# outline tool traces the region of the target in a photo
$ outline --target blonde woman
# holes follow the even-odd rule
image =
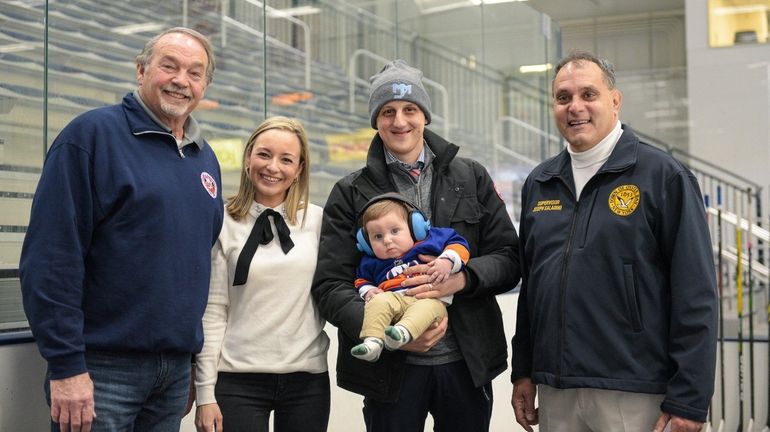
[[[212,273],[208,305],[203,319],[204,346],[197,358],[196,392],[197,396],[196,426],[199,432],[224,431],[268,431],[269,413],[274,412],[275,432],[298,431],[326,431],[329,414],[330,392],[326,358],[329,340],[323,330],[324,324],[310,295],[310,288],[316,264],[323,209],[309,203],[309,156],[307,135],[298,120],[274,116],[260,124],[250,137],[243,156],[243,166],[238,194],[227,202],[223,228],[212,251]]]

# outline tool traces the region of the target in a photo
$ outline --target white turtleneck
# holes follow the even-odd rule
[[[197,401],[199,405],[216,402],[214,392],[218,372],[283,373],[300,372],[321,373],[327,370],[327,352],[329,340],[323,329],[325,324],[312,300],[310,289],[316,265],[323,209],[313,204],[309,205],[304,227],[302,223],[302,210],[298,211],[298,223],[292,226],[286,219],[294,246],[287,254],[283,254],[272,217],[273,241],[265,245],[260,244],[251,262],[246,283],[240,286],[232,285],[238,258],[257,218],[266,207],[254,203],[246,217],[237,222],[225,211],[224,223],[217,241],[212,250],[212,271],[208,304],[203,318],[204,344],[202,351],[197,356],[197,373],[196,377]],[[284,215],[284,204],[273,209]]]
[[[582,152],[575,152],[568,143],[567,149],[571,157],[571,162],[573,175],[575,186],[576,199],[579,200],[583,188],[588,181],[593,177],[603,164],[607,161],[622,133],[621,122],[618,120],[612,131],[596,145],[590,149]]]

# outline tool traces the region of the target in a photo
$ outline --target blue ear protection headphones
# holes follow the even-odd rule
[[[364,212],[372,205],[377,202],[385,200],[393,200],[398,201],[404,204],[410,209],[408,215],[408,224],[412,238],[415,242],[425,240],[431,227],[429,222],[425,216],[417,207],[417,206],[400,194],[391,192],[379,195],[369,200],[361,210],[359,220],[362,220]],[[361,251],[370,256],[375,256],[367,235],[363,227],[356,231],[357,248]]]

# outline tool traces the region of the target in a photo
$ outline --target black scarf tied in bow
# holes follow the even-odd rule
[[[245,284],[248,276],[249,268],[251,262],[259,244],[265,245],[271,242],[274,237],[268,216],[272,216],[275,224],[282,250],[286,254],[295,246],[290,237],[290,231],[281,214],[267,207],[260,215],[257,219],[247,240],[237,260],[235,275],[233,285],[237,286]]]

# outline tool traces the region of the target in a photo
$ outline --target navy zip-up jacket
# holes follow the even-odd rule
[[[405,291],[409,287],[400,287],[400,282],[407,278],[400,273],[395,275],[390,272],[395,268],[407,263],[410,267],[412,262],[420,263],[419,255],[439,256],[447,249],[454,249],[456,254],[459,249],[467,258],[469,247],[467,241],[451,228],[431,227],[426,238],[415,243],[412,248],[398,258],[377,258],[376,256],[364,255],[356,271],[355,288],[360,289],[361,285],[366,284],[378,287],[384,291]],[[388,286],[382,286],[385,281],[389,281]],[[399,284],[394,287],[394,283]]]
[[[596,388],[666,395],[661,410],[677,416],[701,421],[705,420],[714,385],[717,326],[717,296],[712,249],[700,190],[692,172],[666,153],[641,142],[626,125],[624,131],[606,163],[585,186],[578,202],[575,197],[570,157],[566,149],[533,170],[522,188],[522,217],[520,225],[520,252],[523,276],[513,348],[512,378],[531,377],[535,383],[561,388]]]
[[[96,109],[80,115],[61,131],[49,151],[32,205],[30,222],[21,253],[20,270],[24,309],[42,356],[47,360],[51,379],[66,378],[86,371],[84,351],[196,353],[201,349],[203,337],[201,319],[206,306],[210,271],[211,248],[221,228],[223,216],[220,169],[213,151],[203,140],[179,150],[174,137],[151,119],[131,93],[120,104]]]

